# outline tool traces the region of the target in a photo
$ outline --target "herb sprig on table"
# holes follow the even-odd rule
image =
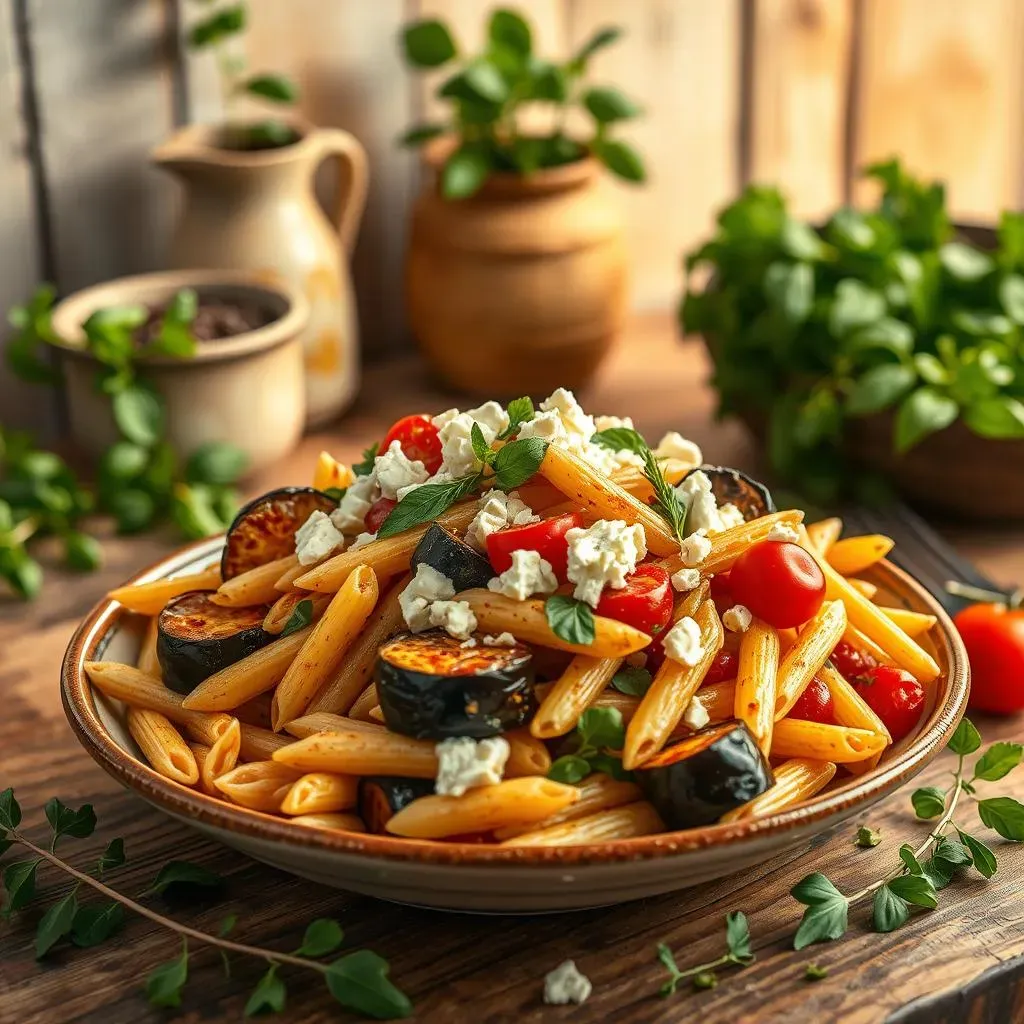
[[[136,899],[118,893],[105,882],[105,875],[127,863],[123,840],[111,839],[95,863],[94,875],[75,867],[54,851],[64,837],[82,839],[92,836],[97,823],[93,808],[87,804],[75,810],[52,798],[44,810],[52,833],[48,847],[38,845],[21,832],[22,812],[11,788],[0,792],[0,855],[18,846],[32,855],[29,859],[7,862],[2,875],[7,898],[1,915],[8,919],[36,899],[39,868],[47,863],[74,879],[73,887],[45,911],[38,923],[34,944],[36,958],[42,960],[62,943],[87,948],[106,942],[125,927],[125,909],[181,936],[181,953],[148,973],[144,989],[150,1004],[163,1007],[179,1007],[197,945],[219,949],[226,973],[230,976],[229,953],[263,960],[268,968],[246,1002],[245,1016],[284,1010],[288,991],[282,973],[285,968],[319,973],[336,1002],[354,1011],[383,1020],[407,1017],[413,1012],[410,1000],[388,979],[388,962],[368,949],[355,950],[326,963],[320,959],[335,953],[345,939],[341,926],[333,919],[317,919],[307,927],[302,944],[290,954],[229,939],[238,922],[234,915],[224,918],[216,935],[182,924],[139,901],[181,887],[222,889],[225,879],[199,865],[175,860],[164,865],[146,891]],[[84,894],[91,888],[102,900],[85,901]]]

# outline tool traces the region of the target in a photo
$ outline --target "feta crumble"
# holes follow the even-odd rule
[[[677,431],[670,431],[663,435],[653,453],[660,458],[669,458],[676,459],[696,465],[700,465],[703,461],[701,449],[693,442],[683,437]]]
[[[486,634],[482,637],[483,645],[489,647],[512,646],[516,646],[517,641],[513,634],[506,631],[504,631],[496,635]]]
[[[667,657],[682,664],[692,667],[699,662],[704,653],[701,637],[700,627],[692,617],[686,616],[677,621],[664,636],[663,647]]]
[[[680,483],[675,490],[680,500],[687,508],[686,527],[689,533],[703,530],[709,533],[717,533],[743,522],[745,517],[735,505],[727,503],[719,507],[712,487],[711,479],[702,470],[692,470]]]
[[[330,518],[337,530],[346,535],[358,534],[363,531],[365,517],[376,495],[377,487],[375,473],[358,477],[355,481],[345,492],[337,509],[332,512]]]
[[[460,640],[468,639],[477,626],[477,620],[467,601],[438,600],[431,603],[429,609],[429,619],[431,625],[441,627],[451,636]]]
[[[479,510],[466,531],[466,541],[479,551],[486,551],[486,538],[491,534],[512,526],[519,526],[540,521],[540,517],[521,499],[517,491],[504,492],[493,488],[479,499]]]
[[[565,961],[545,976],[543,1002],[553,1005],[562,1005],[570,1003],[581,1004],[589,997],[592,991],[592,982],[578,970],[572,959]]]
[[[752,614],[746,606],[741,604],[737,604],[726,610],[722,617],[722,622],[725,628],[733,632],[744,633],[749,629],[752,621]]]
[[[680,553],[685,567],[692,568],[701,565],[711,552],[712,546],[704,532],[701,530],[685,538],[680,545]]]
[[[419,563],[415,576],[399,596],[399,602],[405,622],[413,633],[424,631],[432,627],[430,611],[431,604],[436,601],[446,601],[454,596],[455,590],[453,581],[425,563]]]
[[[701,578],[699,569],[694,568],[682,568],[671,576],[671,582],[674,589],[679,592],[687,592],[692,590],[699,586]]]
[[[295,533],[296,553],[299,563],[304,566],[313,564],[327,557],[343,546],[344,538],[327,514],[321,510],[314,510],[306,521]]]
[[[700,698],[695,696],[690,701],[684,713],[682,720],[685,725],[694,731],[698,731],[706,726],[710,723],[710,716],[706,708]]]
[[[361,532],[355,539],[347,550],[355,550],[364,547],[377,539],[377,533]]]
[[[770,541],[798,543],[801,538],[797,530],[785,523],[777,522],[771,528],[766,539]]]
[[[451,480],[480,470],[481,464],[474,452],[471,439],[472,425],[477,423],[488,446],[509,424],[508,415],[500,404],[490,400],[478,408],[462,412],[456,409],[451,409],[433,418],[431,423],[438,428],[443,460],[442,470]]]
[[[594,417],[595,427],[598,432],[613,429],[623,428],[628,429],[634,429],[634,423],[631,417],[622,417],[608,415]]]
[[[565,534],[568,545],[568,579],[575,584],[574,597],[596,608],[604,588],[621,589],[626,586],[626,579],[648,552],[643,527],[638,524],[629,525],[619,520],[599,520],[588,528],[572,528]]]
[[[376,478],[383,497],[394,500],[398,499],[399,492],[403,490],[407,493],[409,489],[424,483],[430,475],[422,461],[407,459],[398,440],[391,442],[387,452],[375,458],[374,463]]]
[[[476,638],[472,636],[470,636],[460,644],[460,648],[465,649],[472,649],[478,647],[478,642]]]
[[[476,741],[469,737],[456,737],[444,740],[435,746],[435,752],[438,759],[438,770],[435,782],[436,794],[456,797],[464,795],[468,789],[488,785],[496,785],[502,781],[504,768],[510,752],[508,741],[501,736]]]
[[[558,582],[550,563],[534,550],[517,550],[512,552],[512,564],[509,569],[489,581],[488,588],[491,592],[499,593],[522,602],[535,594],[551,594],[558,588]]]

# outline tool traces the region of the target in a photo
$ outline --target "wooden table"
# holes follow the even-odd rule
[[[169,536],[107,542],[104,570],[82,578],[49,570],[44,594],[35,604],[0,603],[0,742],[3,770],[0,786],[14,785],[34,835],[43,836],[42,804],[53,794],[74,805],[92,801],[101,823],[92,840],[68,842],[65,850],[89,864],[110,836],[124,835],[131,864],[114,876],[114,885],[134,895],[168,857],[197,860],[231,876],[227,903],[178,911],[198,926],[213,930],[226,912],[238,913],[240,940],[287,950],[297,947],[304,925],[319,915],[342,920],[348,946],[371,946],[391,961],[392,975],[415,1000],[419,1021],[651,1021],[758,1022],[1005,1022],[1024,1019],[1024,900],[1024,850],[997,842],[1001,872],[989,883],[971,876],[945,890],[938,911],[916,914],[910,924],[892,935],[877,935],[864,926],[870,911],[859,909],[846,939],[798,953],[789,948],[801,908],[787,895],[796,879],[820,869],[850,892],[884,872],[905,839],[916,843],[925,837],[904,790],[870,813],[867,821],[883,830],[884,845],[873,851],[855,850],[852,824],[814,842],[812,851],[789,863],[773,862],[713,886],[616,908],[544,917],[486,918],[402,908],[316,886],[247,860],[163,816],[116,786],[75,742],[61,711],[57,679],[63,650],[78,619],[105,590],[171,548]],[[101,1024],[238,1019],[259,967],[236,963],[233,980],[226,980],[214,953],[195,956],[181,1013],[149,1009],[139,987],[148,970],[175,955],[176,939],[145,921],[133,918],[119,939],[93,950],[62,950],[40,967],[29,948],[40,910],[32,909],[0,927],[0,1023],[45,1024],[78,1020]],[[649,436],[674,426],[701,443],[709,461],[750,465],[754,448],[738,427],[712,422],[713,397],[703,383],[707,368],[699,348],[679,345],[667,316],[637,320],[586,398],[587,409],[631,415]],[[457,403],[431,385],[418,362],[374,368],[357,405],[340,426],[306,439],[299,452],[252,487],[307,480],[320,447],[348,459],[400,414]],[[659,940],[672,946],[681,965],[701,963],[723,952],[723,915],[734,908],[747,912],[756,944],[767,944],[752,967],[723,973],[715,991],[657,998],[664,973],[653,955]],[[961,550],[1002,583],[1024,580],[1024,546],[1011,532],[948,530]],[[545,1008],[540,998],[544,973],[571,956],[594,983],[593,997],[581,1008]],[[293,981],[287,1020],[338,1020],[339,1011],[320,986]],[[986,740],[1021,736],[1022,722],[980,721]],[[803,980],[805,964],[813,961],[830,969],[828,978],[812,985]],[[952,764],[944,755],[920,781],[937,783]],[[1024,778],[1011,778],[999,789],[1024,798]],[[51,870],[40,879],[52,894],[64,884]]]

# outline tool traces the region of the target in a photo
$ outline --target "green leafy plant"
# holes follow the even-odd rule
[[[428,70],[455,65],[453,72],[437,87],[436,96],[450,105],[450,116],[445,120],[414,125],[400,138],[403,144],[416,147],[445,134],[458,140],[441,170],[441,192],[448,199],[461,199],[476,193],[494,171],[525,174],[578,161],[590,152],[614,175],[636,184],[646,178],[642,159],[630,145],[609,135],[618,124],[641,114],[639,106],[613,87],[584,87],[582,80],[594,55],[620,38],[621,30],[611,27],[598,30],[570,59],[558,64],[534,54],[533,33],[529,23],[514,9],[495,9],[490,16],[486,46],[480,55],[462,54],[446,24],[433,18],[407,24],[400,37],[405,58],[414,69]],[[553,127],[545,134],[526,132],[519,125],[524,107],[539,104],[550,107]],[[594,125],[593,133],[586,141],[573,137],[565,126],[571,108],[582,107]]]
[[[572,752],[558,757],[549,769],[548,777],[556,781],[574,785],[595,771],[601,771],[617,779],[624,779],[632,776],[622,768],[621,758],[608,751],[621,751],[625,738],[625,728],[621,712],[614,708],[589,708],[581,715],[571,741]]]
[[[943,185],[916,180],[895,160],[868,166],[864,175],[881,186],[881,199],[874,210],[838,209],[820,229],[794,218],[777,190],[753,185],[719,214],[717,234],[686,257],[687,289],[680,312],[684,331],[704,334],[713,352],[720,414],[740,414],[767,427],[767,454],[778,475],[795,483],[811,500],[830,501],[852,484],[874,494],[876,484],[848,471],[842,456],[858,419],[884,412],[892,415],[892,446],[900,454],[959,419],[973,432],[985,438],[1024,438],[1024,366],[1020,336],[1024,321],[1024,213],[1004,212],[995,251],[987,253],[956,237],[947,211]]]
[[[0,792],[0,854],[21,846],[31,857],[6,863],[1,874],[7,897],[0,916],[8,919],[37,899],[37,877],[40,866],[50,865],[72,879],[74,885],[44,911],[37,926],[34,943],[35,957],[41,961],[62,944],[85,948],[100,945],[126,927],[126,909],[181,937],[181,953],[150,971],[143,987],[152,1006],[179,1007],[196,947],[213,947],[221,953],[226,973],[230,976],[229,954],[252,957],[268,965],[245,1005],[245,1016],[284,1010],[288,991],[282,973],[286,969],[318,973],[337,1003],[358,1013],[384,1020],[409,1017],[414,1009],[408,998],[388,978],[388,962],[367,948],[349,952],[327,963],[320,959],[335,954],[345,939],[340,923],[332,919],[316,919],[306,929],[301,945],[290,954],[228,939],[238,921],[233,915],[224,919],[216,935],[183,924],[139,901],[175,888],[200,887],[209,890],[223,889],[226,880],[202,866],[180,861],[165,864],[146,891],[136,900],[114,890],[103,881],[103,874],[126,864],[123,839],[112,839],[95,863],[95,876],[76,867],[54,852],[63,837],[86,839],[96,830],[96,816],[90,804],[74,810],[56,799],[49,800],[44,811],[52,833],[48,847],[38,845],[21,832],[22,812],[11,788]],[[90,889],[102,898],[94,901],[79,900]]]
[[[727,952],[717,959],[686,970],[680,970],[670,949],[665,943],[659,943],[657,947],[657,957],[669,973],[669,977],[658,992],[664,998],[675,994],[681,982],[689,980],[695,989],[704,990],[716,987],[717,983],[716,969],[732,966],[744,967],[754,962],[755,956],[752,950],[748,924],[743,912],[730,912],[726,917],[726,936]]]
[[[225,141],[230,148],[245,149],[273,148],[292,144],[299,138],[295,129],[279,119],[270,118],[253,124],[240,124],[232,120],[233,110],[239,97],[246,96],[278,106],[295,104],[299,98],[299,89],[292,79],[280,73],[248,73],[244,50],[239,46],[248,23],[248,5],[243,2],[212,3],[208,0],[194,0],[195,5],[203,9],[204,15],[190,27],[187,38],[189,48],[195,51],[211,51],[216,61],[220,83],[223,106],[228,123]]]

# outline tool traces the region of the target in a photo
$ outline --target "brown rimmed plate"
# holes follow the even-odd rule
[[[114,778],[166,813],[261,861],[321,883],[395,901],[447,909],[501,912],[540,912],[608,905],[697,885],[739,871],[781,853],[806,848],[813,837],[874,804],[912,779],[941,751],[966,708],[969,686],[967,654],[946,613],[923,588],[886,561],[868,574],[888,603],[937,616],[929,645],[943,672],[932,688],[920,732],[891,751],[876,769],[860,777],[847,777],[804,804],[762,819],[580,847],[507,848],[455,843],[438,843],[309,828],[266,814],[235,807],[161,777],[141,761],[125,726],[123,705],[93,692],[83,669],[84,662],[102,658],[134,663],[141,639],[143,620],[106,598],[93,607],[72,638],[62,667],[62,698],[67,718],[84,748]],[[221,538],[188,546],[137,575],[131,582],[143,582],[196,571],[220,558]]]

